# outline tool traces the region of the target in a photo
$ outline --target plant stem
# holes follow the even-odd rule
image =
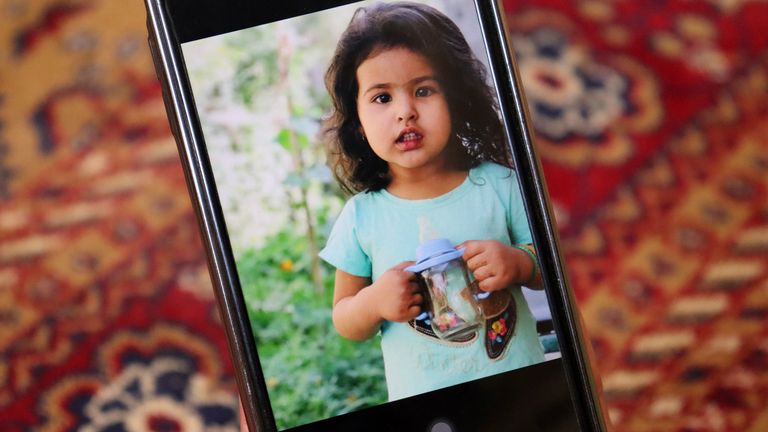
[[[302,150],[294,130],[289,123],[287,129],[289,133],[289,142],[297,173],[301,180],[299,190],[300,199],[299,204],[304,213],[306,224],[306,232],[308,251],[310,255],[310,271],[315,290],[319,294],[324,293],[324,288],[321,275],[317,241],[314,224],[314,217],[309,205],[308,194],[309,182],[305,173],[306,167]],[[288,112],[292,115],[296,112],[289,89],[290,49],[281,43],[281,48],[278,58],[278,67],[280,79],[279,85],[286,97]]]

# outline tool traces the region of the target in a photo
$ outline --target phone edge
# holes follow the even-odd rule
[[[202,160],[208,159],[202,143],[202,133],[191,126],[198,114],[185,108],[192,97],[189,84],[179,72],[183,60],[177,48],[176,38],[167,23],[170,19],[165,7],[165,0],[145,0],[150,47],[153,51],[153,60],[163,91],[163,98],[188,185],[192,186],[189,191],[205,246],[208,264],[219,311],[223,320],[231,356],[249,428],[255,432],[277,431],[264,384],[255,344],[239,343],[253,337],[243,302],[237,274],[230,264],[232,259],[220,210],[211,172],[206,181]],[[562,313],[554,314],[553,321],[560,335],[569,336],[564,351],[563,365],[572,373],[566,373],[570,388],[580,427],[589,425],[591,430],[602,431],[606,429],[593,374],[589,366],[585,337],[578,321],[578,313],[572,293],[569,288],[563,262],[559,254],[559,241],[548,202],[548,194],[539,159],[533,147],[533,140],[528,131],[529,117],[522,86],[518,78],[516,61],[510,53],[506,27],[498,0],[475,0],[483,36],[492,64],[491,73],[499,89],[500,108],[506,124],[524,124],[514,135],[522,138],[522,143],[512,139],[512,153],[519,171],[520,184],[524,191],[535,191],[536,200],[531,200],[525,192],[523,198],[529,214],[537,219],[531,228],[537,250],[547,250],[551,254],[539,256],[545,285],[564,289],[548,289],[549,299],[551,308]],[[516,115],[518,122],[506,122],[511,114]],[[505,74],[504,79],[497,79],[496,70]],[[541,248],[541,244],[552,244],[552,248]],[[167,75],[172,82],[164,80]]]
[[[145,0],[147,19],[148,41],[155,69],[162,88],[163,99],[171,128],[177,145],[189,192],[202,238],[217,305],[223,324],[240,396],[240,401],[249,429],[253,432],[276,432],[277,430],[255,345],[245,342],[254,338],[242,297],[238,274],[230,263],[234,262],[218,200],[213,175],[209,168],[202,131],[194,126],[197,113],[187,107],[194,106],[191,88],[183,73],[183,60],[176,35],[168,24],[171,18],[166,8],[166,0]]]
[[[499,0],[475,0],[483,36],[491,65],[491,74],[497,88],[501,113],[505,125],[520,125],[513,131],[509,131],[511,150],[523,192],[522,196],[527,212],[532,219],[531,232],[537,251],[548,251],[538,256],[551,310],[559,312],[553,315],[553,324],[556,328],[563,356],[563,363],[580,427],[591,431],[606,431],[606,426],[601,399],[592,370],[589,365],[588,342],[584,333],[575,300],[569,286],[565,266],[560,253],[559,238],[549,202],[549,196],[540,161],[534,147],[534,140],[530,133],[530,117],[517,65],[508,39],[509,35]],[[497,73],[505,74],[500,78]],[[553,246],[544,248],[545,244]]]

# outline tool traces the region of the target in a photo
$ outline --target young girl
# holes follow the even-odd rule
[[[457,26],[441,13],[425,5],[403,2],[358,9],[340,40],[325,78],[334,105],[328,126],[330,164],[342,188],[355,194],[345,205],[320,256],[336,268],[333,313],[334,326],[343,337],[362,341],[380,332],[389,397],[394,400],[544,361],[533,318],[519,286],[539,286],[539,277],[525,212],[490,88],[486,84],[484,67],[473,55]],[[419,241],[419,220],[427,217],[435,231],[465,250],[463,257],[483,292],[494,293],[481,303],[485,324],[479,333],[451,343],[437,338],[421,316],[423,297],[414,275],[404,269],[412,264]]]

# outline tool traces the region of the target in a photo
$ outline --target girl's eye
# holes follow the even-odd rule
[[[389,94],[385,93],[377,95],[373,98],[373,102],[378,103],[384,104],[390,102],[392,98]]]
[[[426,97],[436,93],[436,89],[435,89],[431,87],[421,87],[417,89],[415,93],[417,97]]]

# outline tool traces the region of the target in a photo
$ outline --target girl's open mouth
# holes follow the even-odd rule
[[[401,134],[396,141],[396,146],[403,150],[411,150],[419,147],[421,143],[423,136],[419,133],[412,131],[408,131]]]

